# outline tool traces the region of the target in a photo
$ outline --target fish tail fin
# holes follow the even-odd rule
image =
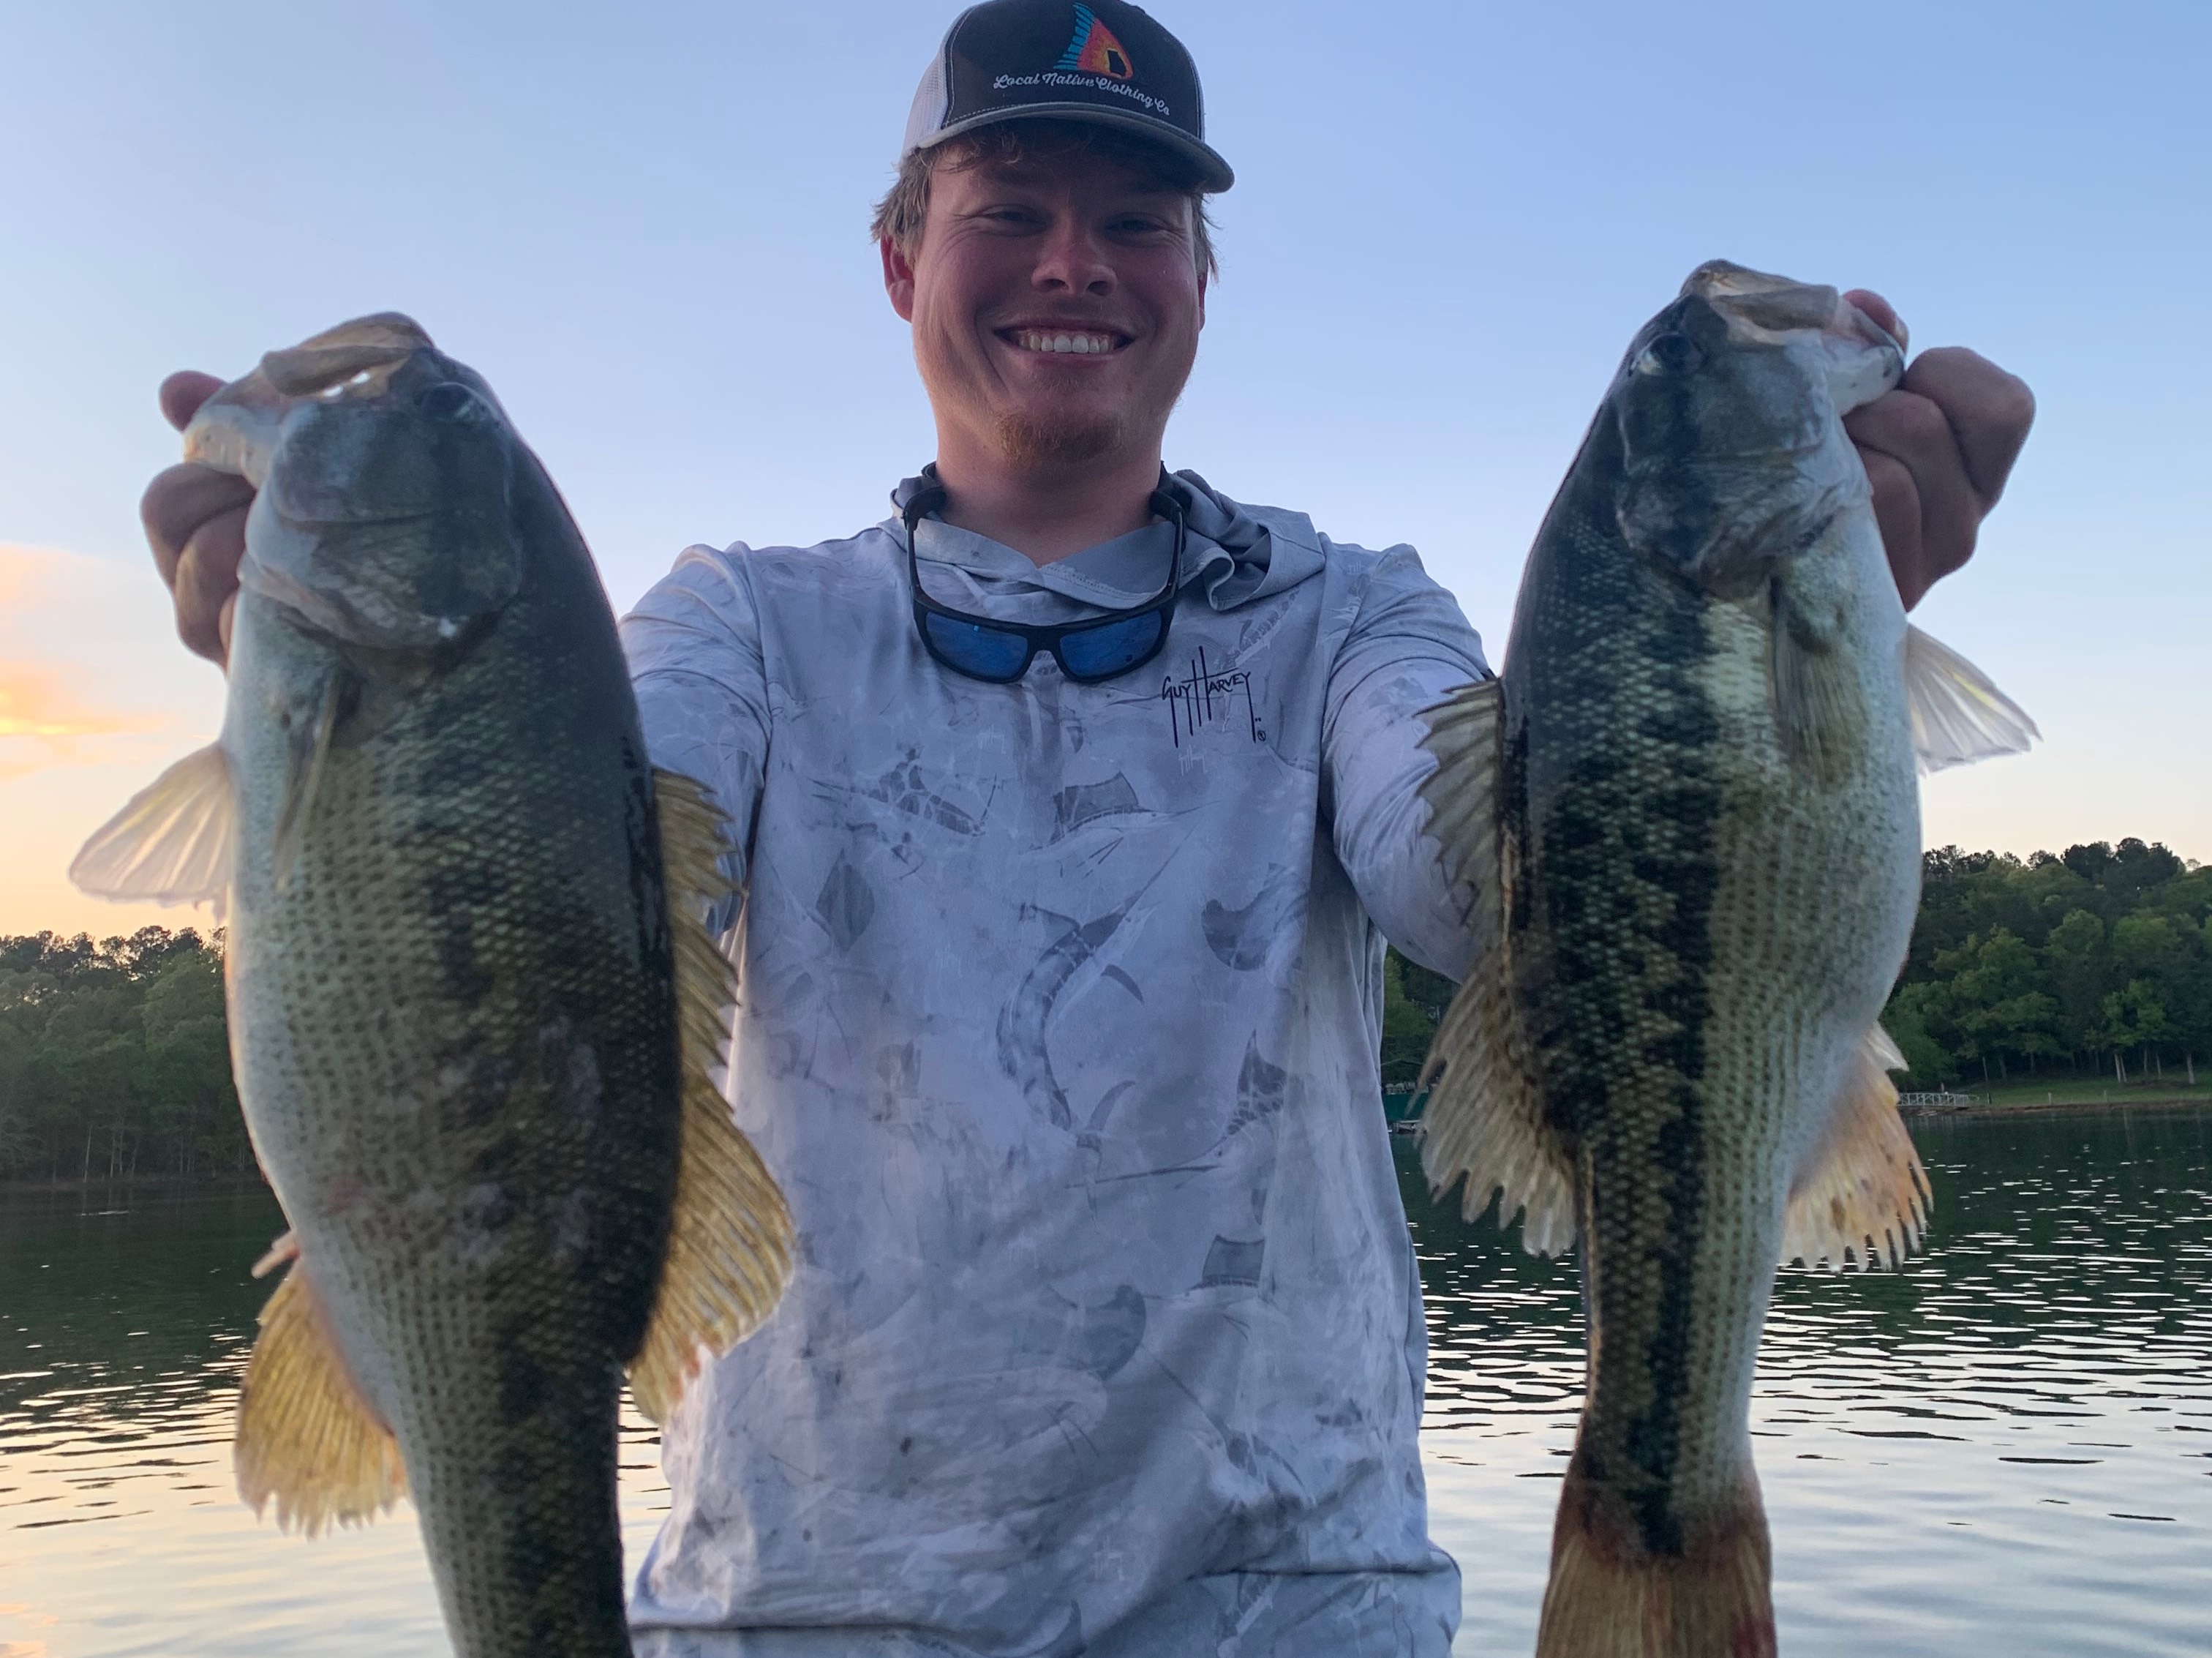
[[[733,971],[708,932],[703,917],[726,884],[719,872],[727,825],[698,784],[675,773],[655,771],[675,963],[683,1064],[681,1149],[670,1240],[651,1321],[629,1370],[639,1409],[655,1422],[665,1422],[705,1351],[719,1355],[753,1332],[775,1308],[791,1275],[793,1233],[788,1210],[771,1173],[736,1122],[710,1071],[721,1063],[737,988]]]
[[[1652,1548],[1623,1501],[1586,1477],[1578,1456],[1566,1476],[1555,1528],[1551,1566],[1534,1658],[1776,1658],[1777,1643],[1771,1600],[1770,1538],[1755,1476],[1747,1466],[1742,1483],[1724,1509],[1686,1527],[1680,1549]]]

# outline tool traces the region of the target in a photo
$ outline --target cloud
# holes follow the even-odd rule
[[[0,542],[0,934],[40,930],[125,932],[148,922],[192,925],[193,911],[105,904],[76,893],[64,879],[68,862],[87,835],[170,762],[209,741],[220,725],[223,691],[222,675],[177,643],[168,596],[148,561],[109,559]]]
[[[90,674],[50,663],[0,660],[0,778],[14,777],[52,767],[97,763],[111,757],[112,746],[95,740],[157,733],[171,722],[169,716],[145,710],[133,710],[108,706],[94,700]]]

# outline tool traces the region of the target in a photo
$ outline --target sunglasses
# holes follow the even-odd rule
[[[1149,500],[1154,515],[1176,525],[1173,549],[1164,585],[1153,597],[1139,606],[1086,620],[1049,626],[1029,626],[958,611],[929,598],[921,584],[915,537],[920,519],[943,504],[946,496],[932,467],[923,469],[924,485],[903,508],[915,626],[929,655],[941,665],[968,678],[1006,684],[1024,678],[1039,652],[1049,654],[1068,680],[1087,684],[1130,673],[1160,654],[1167,641],[1187,536],[1183,506],[1163,483]]]

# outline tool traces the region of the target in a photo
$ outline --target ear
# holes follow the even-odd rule
[[[913,321],[915,279],[913,265],[890,237],[884,237],[878,241],[885,289],[895,311],[902,320],[909,323]]]

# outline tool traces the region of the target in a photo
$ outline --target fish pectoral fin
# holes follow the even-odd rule
[[[2026,751],[2041,735],[2033,720],[2000,691],[1978,668],[1919,629],[1908,625],[1905,656],[1905,690],[1913,745],[1920,770],[1924,773],[1999,755]]]
[[[1898,1093],[1887,1073],[1905,1068],[1905,1061],[1879,1023],[1869,1032],[1832,1105],[1821,1137],[1793,1181],[1785,1213],[1782,1260],[1817,1264],[1824,1259],[1839,1271],[1852,1255],[1863,1269],[1880,1263],[1893,1267],[1920,1244],[1931,1188],[1898,1109]]]
[[[1866,742],[1868,715],[1856,667],[1845,655],[1833,631],[1821,627],[1799,608],[1778,581],[1772,631],[1771,674],[1776,724],[1785,752],[1819,780],[1831,783]]]
[[[1438,844],[1446,875],[1461,904],[1462,918],[1486,944],[1498,936],[1503,911],[1497,816],[1503,748],[1503,697],[1501,682],[1494,678],[1459,687],[1443,703],[1423,711],[1429,732],[1421,745],[1437,758],[1436,769],[1419,788],[1431,811],[1425,832]]]
[[[706,928],[705,917],[728,887],[720,861],[729,843],[726,820],[693,780],[657,770],[655,776],[680,1020],[683,1088],[679,1166],[669,1244],[650,1323],[629,1371],[638,1408],[656,1422],[665,1421],[705,1350],[718,1356],[752,1332],[774,1309],[790,1277],[792,1228],[781,1191],[737,1125],[711,1072],[722,1060],[736,990],[733,971]]]
[[[1529,1253],[1558,1255],[1572,1247],[1577,1234],[1573,1159],[1546,1120],[1516,1013],[1511,1004],[1504,951],[1492,947],[1478,958],[1437,1029],[1420,1078],[1425,1086],[1441,1070],[1421,1118],[1423,1172],[1439,1197],[1464,1175],[1462,1212],[1470,1221],[1480,1214],[1498,1192],[1501,1227],[1522,1211],[1522,1245]]]
[[[80,890],[96,897],[166,904],[223,903],[229,889],[234,854],[235,809],[228,764],[219,745],[210,745],[174,763],[87,840],[70,866],[69,877]]]
[[[302,1265],[296,1262],[263,1308],[238,1410],[233,1460],[240,1495],[258,1515],[273,1497],[280,1528],[314,1536],[336,1523],[363,1522],[391,1506],[407,1488],[404,1467],[392,1432],[362,1397],[333,1338]]]
[[[313,720],[294,722],[286,748],[283,789],[272,852],[272,868],[279,888],[287,884],[295,866],[333,740],[345,692],[345,670],[342,667],[332,669],[322,681]]]

